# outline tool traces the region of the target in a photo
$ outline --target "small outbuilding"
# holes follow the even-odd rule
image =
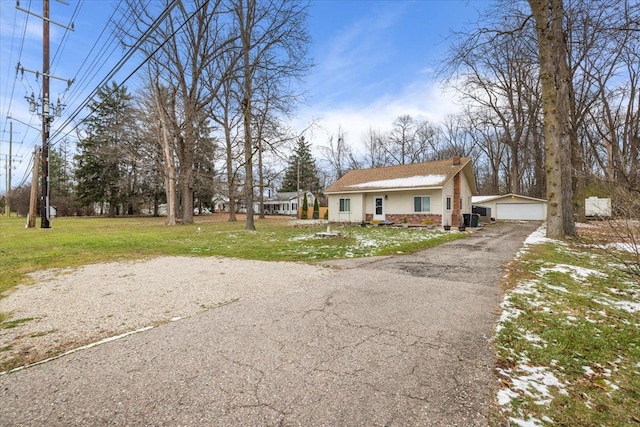
[[[497,220],[529,220],[542,221],[546,219],[547,205],[546,200],[511,193],[504,195],[476,196],[472,197],[472,205],[480,207],[489,208],[491,212],[491,217]]]

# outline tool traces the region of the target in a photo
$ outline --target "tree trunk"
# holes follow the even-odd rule
[[[535,19],[538,42],[544,118],[545,150],[546,157],[545,164],[547,179],[547,198],[548,202],[547,219],[547,237],[561,239],[575,234],[575,225],[572,206],[573,198],[571,170],[570,105],[570,76],[567,60],[566,42],[563,30],[563,0],[528,0]]]
[[[243,57],[243,90],[244,94],[242,102],[244,127],[245,187],[246,219],[245,230],[255,231],[255,225],[253,215],[253,146],[251,130],[251,122],[252,70],[250,59],[251,39],[252,23],[255,11],[255,0],[248,0],[245,12],[244,2],[240,1],[239,7],[241,34]]]
[[[164,109],[160,99],[159,88],[154,85],[154,100],[156,104],[156,110],[161,123],[162,143],[161,141],[165,163],[165,171],[167,182],[166,190],[167,204],[167,220],[166,224],[171,226],[176,224],[175,205],[176,199],[175,195],[176,187],[175,183],[176,179],[174,160],[171,151],[169,136],[169,128]]]
[[[236,205],[235,201],[236,197],[235,190],[235,174],[233,168],[233,152],[231,132],[229,125],[225,124],[224,128],[226,144],[226,159],[227,181],[227,196],[229,200],[229,216],[228,221],[232,222],[236,222]],[[228,124],[228,119],[224,121]]]
[[[194,172],[193,168],[194,160],[194,137],[190,129],[186,129],[182,142],[178,147],[181,147],[179,159],[180,165],[180,177],[182,217],[182,223],[186,224],[194,222],[193,215],[193,201],[194,197],[193,182],[193,176]]]
[[[258,163],[259,183],[258,188],[259,186],[258,202],[259,200],[259,219],[265,219],[264,198],[264,175],[262,157],[262,142],[260,139],[258,142]]]

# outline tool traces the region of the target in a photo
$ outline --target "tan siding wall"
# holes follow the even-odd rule
[[[350,222],[359,223],[364,220],[363,203],[363,194],[336,194],[334,195],[329,195],[328,197],[329,221],[334,222]],[[339,212],[339,202],[341,198],[346,198],[350,199],[350,204],[351,212]]]

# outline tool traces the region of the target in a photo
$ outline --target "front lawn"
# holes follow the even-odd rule
[[[295,228],[289,219],[279,217],[256,221],[257,232],[244,231],[244,221],[228,223],[222,215],[198,216],[195,224],[181,225],[170,227],[164,225],[164,218],[105,218],[89,217],[55,218],[50,229],[24,229],[25,219],[0,217],[0,294],[24,281],[27,273],[48,268],[69,267],[121,259],[131,260],[157,256],[219,256],[272,261],[315,261],[354,257],[362,257],[413,252],[466,236],[464,233],[446,233],[421,229],[348,227],[335,229],[343,234],[338,238],[315,238],[317,232],[326,230],[326,226]]]

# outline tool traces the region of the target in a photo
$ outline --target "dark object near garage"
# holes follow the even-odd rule
[[[464,221],[464,225],[470,227],[479,227],[479,222],[480,216],[481,215],[473,213],[475,214],[463,214]]]
[[[484,217],[491,217],[491,208],[481,206],[473,205],[472,208],[472,212],[473,214],[477,214]]]

